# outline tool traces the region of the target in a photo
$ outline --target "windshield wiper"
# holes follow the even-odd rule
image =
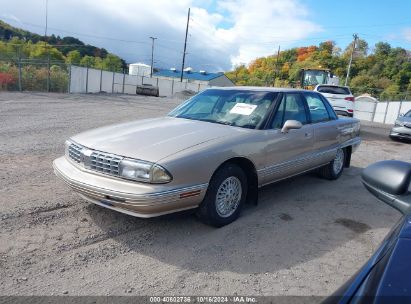
[[[219,124],[234,126],[235,126],[235,123],[234,122],[224,121],[212,121]]]
[[[235,126],[237,125],[233,122],[227,121],[220,121],[211,119],[207,119],[195,118],[187,116],[177,116],[177,117],[186,119],[202,121],[207,122],[221,124],[226,125]]]

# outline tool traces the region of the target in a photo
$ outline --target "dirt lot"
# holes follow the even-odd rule
[[[228,226],[218,229],[203,225],[192,215],[182,214],[153,219],[140,219],[117,213],[85,202],[67,188],[53,173],[51,161],[62,154],[64,140],[71,135],[94,127],[146,117],[155,117],[166,113],[181,101],[161,98],[145,98],[133,96],[76,95],[0,93],[0,230],[0,295],[231,295],[236,293],[246,295],[328,295],[353,274],[369,257],[389,230],[400,217],[399,213],[373,198],[361,185],[359,176],[361,169],[374,161],[393,158],[411,161],[410,145],[391,141],[386,136],[387,128],[364,127],[363,144],[353,156],[352,167],[346,171],[338,181],[326,181],[309,174],[260,189],[260,205],[246,207],[240,219]]]

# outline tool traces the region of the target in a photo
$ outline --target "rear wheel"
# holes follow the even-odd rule
[[[200,219],[207,224],[217,227],[221,227],[232,222],[238,218],[247,195],[247,178],[243,170],[235,164],[227,164],[216,171],[211,180],[205,197],[198,210],[197,214]]]
[[[343,171],[345,163],[346,156],[346,152],[345,149],[339,148],[336,153],[335,157],[330,163],[323,167],[319,169],[319,172],[320,176],[327,179],[332,180],[338,179],[341,175]]]

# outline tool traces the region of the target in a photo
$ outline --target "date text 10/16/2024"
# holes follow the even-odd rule
[[[242,296],[196,296],[154,296],[149,298],[149,302],[152,303],[256,303],[257,301],[256,297]]]

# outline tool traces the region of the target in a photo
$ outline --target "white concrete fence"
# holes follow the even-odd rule
[[[187,82],[181,82],[177,79],[171,80],[154,77],[153,78],[106,71],[85,67],[71,66],[70,71],[69,93],[97,93],[101,92],[112,93],[136,94],[137,85],[141,85],[148,84],[159,88],[159,96],[163,96],[170,97],[179,92],[187,90],[198,92],[210,87],[201,83]],[[387,124],[393,124],[399,115],[406,112],[411,109],[411,101],[387,101],[381,102],[373,98],[365,97],[358,97],[355,101],[355,106],[354,117],[362,120]]]
[[[355,104],[354,117],[359,118],[357,119],[373,122],[388,124],[393,124],[400,114],[404,114],[411,109],[411,101],[376,101],[375,99],[367,97],[360,97],[355,99]]]
[[[70,74],[69,93],[98,93],[102,92],[111,93],[136,94],[136,89],[138,85],[148,84],[159,88],[159,96],[165,96],[169,97],[179,92],[187,90],[198,92],[210,87],[201,83],[189,82],[181,82],[178,80],[171,80],[154,77],[153,78],[106,71],[90,68],[74,66],[70,66]]]

